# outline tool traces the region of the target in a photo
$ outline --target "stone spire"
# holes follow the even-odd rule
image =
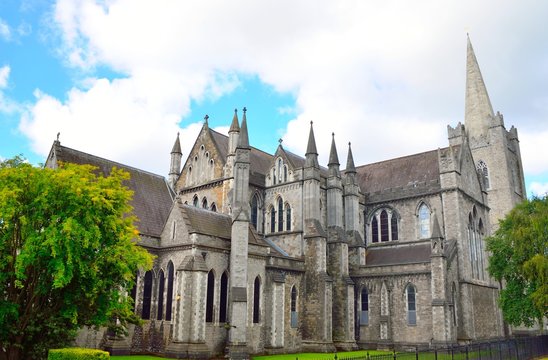
[[[437,215],[434,211],[433,217],[432,230],[431,238],[435,238],[440,239],[443,237],[441,231]]]
[[[484,81],[469,37],[467,37],[467,54],[466,77],[465,113],[465,125],[468,135],[476,138],[487,134],[490,119],[494,117],[494,113]]]
[[[310,125],[310,129],[308,141],[307,148],[305,156],[306,160],[305,161],[305,167],[319,167],[318,160],[318,156],[315,139],[313,128],[313,123],[311,120]]]
[[[229,145],[228,154],[230,155],[234,155],[236,150],[237,145],[239,140],[240,129],[238,117],[237,113],[237,109],[235,109],[233,118],[232,123],[229,130]]]
[[[170,171],[168,177],[168,183],[175,192],[175,185],[180,173],[182,155],[179,137],[179,133],[177,133],[177,137],[171,151],[171,156]]]
[[[349,145],[346,168],[345,172],[348,174],[349,173],[356,173],[356,169],[354,163],[353,156],[351,148],[351,144],[349,141],[348,145]]]
[[[240,131],[239,122],[237,114],[237,109],[234,109],[234,114],[233,118],[229,131],[229,133],[234,132],[238,132]]]
[[[246,112],[247,110],[245,106],[243,109],[243,113],[242,124],[240,129],[239,140],[237,146],[237,148],[248,149],[250,148],[249,143],[248,132],[247,127]]]
[[[330,176],[335,176],[340,177],[339,165],[340,165],[334,138],[334,133],[332,133],[332,140],[330,152],[328,165],[329,173]]]

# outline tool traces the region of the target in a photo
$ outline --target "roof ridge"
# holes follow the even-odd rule
[[[436,152],[440,150],[448,149],[450,147],[444,147],[436,149],[425,151],[413,154],[397,157],[389,159],[382,160],[370,163],[357,166],[356,165],[356,169],[372,165],[391,161],[396,160],[408,158],[412,157],[429,153]]]
[[[140,172],[164,179],[165,181],[165,177],[161,175],[145,170],[141,169],[128,165],[112,160],[108,159],[95,155],[85,152],[68,147],[63,145],[59,145],[60,150],[67,149],[73,151],[77,153],[84,154],[91,157],[101,160],[106,161],[113,164],[122,166],[122,167]]]

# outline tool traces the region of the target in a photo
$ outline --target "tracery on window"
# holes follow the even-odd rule
[[[468,231],[469,253],[471,273],[472,278],[483,280],[485,279],[485,268],[483,239],[485,235],[485,231],[482,219],[477,217],[477,211],[474,205],[473,211],[469,214]]]
[[[270,229],[270,233],[276,232],[291,231],[292,227],[292,214],[291,205],[288,203],[284,203],[282,198],[278,197],[275,204],[269,207]]]
[[[371,242],[376,243],[380,241],[382,242],[393,241],[398,240],[398,220],[399,218],[395,210],[388,208],[380,208],[375,211],[372,216],[370,221],[371,237]]]
[[[484,187],[486,190],[490,189],[490,183],[489,172],[488,168],[486,164],[483,160],[480,160],[477,165],[476,168],[480,175],[483,182]]]

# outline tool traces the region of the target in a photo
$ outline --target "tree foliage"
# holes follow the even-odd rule
[[[503,283],[503,288],[500,293],[500,304],[505,320],[510,324],[532,326],[537,319],[542,324],[542,318],[547,316],[548,302],[548,195],[543,198],[535,198],[531,200],[526,200],[514,208],[499,224],[499,228],[493,236],[487,239],[487,248],[492,254],[489,260],[488,270],[493,277]]]
[[[75,335],[80,326],[125,325],[129,322],[136,322],[131,299],[124,290],[133,287],[135,274],[139,268],[150,268],[152,260],[149,254],[135,243],[138,236],[129,202],[133,193],[122,184],[130,175],[115,168],[107,177],[98,174],[92,166],[63,164],[57,169],[37,168],[25,163],[20,157],[0,162],[0,359],[45,358],[48,348],[65,346]]]

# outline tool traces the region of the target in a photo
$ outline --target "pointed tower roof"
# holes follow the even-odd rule
[[[231,132],[239,132],[240,130],[239,122],[237,114],[237,109],[234,109],[234,114],[233,119],[229,130],[229,134]]]
[[[329,159],[328,166],[335,165],[340,165],[339,161],[336,147],[334,137],[334,133],[332,133],[332,142],[331,146]]]
[[[465,125],[468,134],[474,137],[478,137],[486,134],[489,127],[489,121],[494,115],[493,109],[489,97],[472,45],[469,36],[467,38],[467,54],[466,77],[465,113]]]
[[[243,113],[242,122],[240,130],[240,136],[239,136],[237,148],[248,149],[250,148],[249,143],[247,125],[246,114],[247,110],[245,106],[243,109]]]
[[[349,147],[347,161],[345,172],[348,173],[356,173],[356,169],[354,163],[353,156],[351,148],[351,142],[348,143]]]
[[[432,232],[431,237],[434,238],[442,238],[441,230],[440,227],[437,215],[434,211],[433,215]]]
[[[178,131],[176,140],[171,151],[172,154],[176,153],[177,154],[182,154],[179,137],[179,133]]]
[[[318,154],[317,151],[314,133],[313,128],[313,121],[310,121],[310,128],[308,140],[307,149],[305,155],[312,154]]]

